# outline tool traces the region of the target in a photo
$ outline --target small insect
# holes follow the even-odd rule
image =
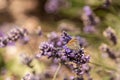
[[[79,41],[75,38],[73,38],[65,45],[69,48],[75,50],[79,50],[80,48]]]

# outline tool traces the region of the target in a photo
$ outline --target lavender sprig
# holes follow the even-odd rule
[[[8,32],[8,34],[4,36],[0,37],[0,47],[5,47],[10,44],[15,42],[19,40],[17,39],[23,39],[25,42],[26,44],[26,40],[27,41],[29,40],[24,37],[27,37],[28,33],[27,30],[22,28],[17,27],[15,28],[14,28]]]
[[[115,45],[116,45],[118,41],[117,42],[117,37],[115,33],[114,29],[113,29],[110,27],[109,27],[106,29],[105,30],[103,33],[103,35],[107,38]]]
[[[85,26],[83,30],[84,30],[85,33],[92,33],[96,32],[96,25],[100,22],[99,18],[95,16],[95,15],[90,7],[91,6],[86,6],[83,8],[84,14],[82,16],[83,21],[84,25]]]
[[[75,50],[68,47],[67,44],[68,44],[71,39],[72,41],[72,37],[65,32],[63,32],[61,37],[59,38],[62,40],[62,44],[64,45],[57,47],[53,45],[53,44],[48,41],[49,42],[44,42],[40,44],[40,48],[39,46],[40,51],[39,55],[43,56],[47,56],[49,59],[58,60],[58,62],[63,63],[61,64],[71,65],[69,64],[73,64],[77,67],[72,67],[77,69],[72,69],[74,73],[75,72],[76,73],[76,75],[84,75],[80,73],[84,72],[83,71],[83,69],[81,67],[82,65],[88,63],[90,58],[90,57],[85,55],[84,53],[84,49],[82,48],[78,49],[80,50]],[[81,46],[79,44],[75,44],[77,45]],[[77,70],[77,72],[76,72],[75,71]]]

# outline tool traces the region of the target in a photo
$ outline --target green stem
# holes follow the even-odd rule
[[[61,63],[59,63],[59,65],[54,75],[52,80],[56,80],[57,75],[61,67]]]
[[[116,69],[105,66],[104,65],[92,62],[88,62],[90,63],[97,66],[100,66],[109,70],[116,71],[118,71]]]

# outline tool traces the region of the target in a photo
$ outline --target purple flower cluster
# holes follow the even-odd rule
[[[109,57],[110,58],[114,60],[116,60],[117,57],[116,56],[114,52],[105,44],[101,44],[100,49],[101,51],[107,53]]]
[[[26,42],[30,39],[26,38],[28,33],[27,30],[22,28],[17,27],[8,32],[8,34],[0,37],[0,47],[4,47],[15,42],[19,39],[22,39]]]
[[[77,40],[79,41],[79,45],[82,47],[87,47],[88,45],[88,43],[86,39],[82,37],[78,36],[76,36]]]
[[[48,1],[45,6],[45,8],[46,12],[51,13],[52,13],[56,12],[59,8],[59,0],[48,0]]]
[[[87,16],[91,16],[92,15],[92,11],[90,7],[89,6],[85,6],[83,9],[84,11]]]
[[[47,56],[47,57],[52,59],[63,64],[68,65],[75,65],[73,66],[72,66],[72,70],[78,75],[82,75],[82,67],[80,67],[84,64],[88,63],[90,58],[90,57],[85,55],[84,53],[84,49],[82,48],[81,48],[78,50],[71,49],[66,45],[68,44],[71,39],[72,41],[72,37],[65,32],[63,32],[61,37],[58,39],[62,39],[60,40],[63,45],[59,46],[54,46],[51,42],[47,41],[49,42],[45,42],[41,43],[40,48],[39,46],[40,51],[39,55],[43,56]]]
[[[59,11],[61,7],[65,7],[63,8],[68,7],[68,1],[64,0],[47,0],[46,4],[45,5],[45,11],[48,13],[55,13]]]
[[[63,45],[62,40],[61,38],[60,40],[60,36],[55,32],[50,32],[52,33],[48,34],[48,40],[49,38],[48,42],[52,44],[56,47],[59,47]]]
[[[115,33],[114,29],[113,29],[110,27],[109,27],[106,29],[105,30],[103,33],[104,36],[107,37],[115,46],[117,43],[117,37]]]
[[[94,14],[92,10],[89,6],[85,6],[83,9],[84,13],[83,17],[82,15],[83,21],[83,22],[85,26],[83,30],[85,31],[83,32],[89,33],[93,33],[97,30],[95,30],[95,26],[98,24],[99,20]]]
[[[54,47],[61,47],[65,45],[67,42],[68,44],[68,41],[72,39],[66,32],[63,32],[62,38],[61,36],[58,36],[60,35],[55,32],[50,32],[52,33],[48,34],[48,43],[52,44]],[[68,36],[66,37],[63,36]]]
[[[48,41],[49,43],[54,45],[54,47],[61,47],[68,43],[72,38],[72,37],[65,32],[64,31],[61,38],[61,34],[60,36],[59,34],[55,32],[50,32],[52,33],[48,34]],[[80,46],[83,47],[87,47],[88,43],[85,38],[78,36],[76,36],[76,38],[78,41]],[[68,36],[66,37],[63,36]]]
[[[74,66],[75,65],[70,65],[70,68],[72,68],[72,70],[77,74],[81,76],[67,78],[63,79],[65,80],[84,80],[83,76],[80,75],[84,74],[83,73],[87,75],[85,76],[89,79],[87,80],[92,80],[92,79],[89,72],[91,68],[92,67],[88,66],[88,64],[81,64],[83,65],[79,66],[79,69],[77,65],[76,68],[72,66]],[[78,72],[82,72],[80,73],[78,74]]]

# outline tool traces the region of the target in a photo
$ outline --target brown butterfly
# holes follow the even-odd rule
[[[79,41],[75,38],[73,38],[65,45],[69,48],[75,50],[79,50],[80,48]]]

